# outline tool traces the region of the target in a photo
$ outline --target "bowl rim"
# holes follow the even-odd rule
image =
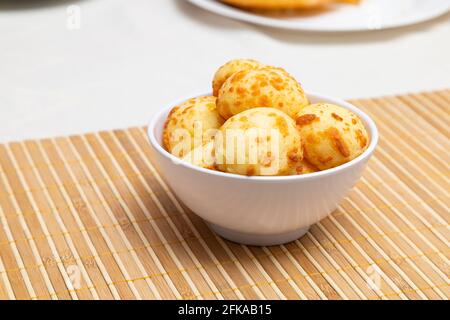
[[[176,164],[201,173],[229,179],[250,181],[248,180],[269,182],[294,181],[309,180],[334,175],[369,159],[375,150],[379,140],[379,134],[377,126],[371,117],[354,105],[342,99],[332,97],[312,92],[306,92],[307,96],[319,101],[323,100],[323,102],[335,104],[351,111],[357,114],[362,119],[364,124],[370,135],[370,142],[368,148],[360,155],[356,158],[342,165],[329,169],[303,175],[279,176],[247,176],[207,169],[185,162],[171,154],[159,143],[155,136],[154,131],[159,119],[161,119],[162,115],[169,112],[172,108],[192,98],[206,96],[212,96],[211,92],[196,94],[174,101],[154,114],[147,128],[147,134],[152,146],[156,150],[164,157]]]

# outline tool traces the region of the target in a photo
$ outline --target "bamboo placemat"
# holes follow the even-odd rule
[[[0,146],[0,299],[285,299],[446,299],[450,298],[449,277],[449,238],[450,90],[431,93],[353,101],[375,119],[381,132],[380,145],[362,179],[336,212],[311,228],[308,234],[296,242],[281,246],[260,248],[243,246],[227,242],[211,233],[204,223],[179,201],[153,166],[144,127],[35,141],[14,142]]]

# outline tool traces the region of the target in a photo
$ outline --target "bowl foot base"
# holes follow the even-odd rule
[[[254,246],[267,246],[278,245],[294,241],[298,239],[307,233],[310,226],[286,233],[271,235],[263,235],[244,233],[238,232],[207,222],[207,223],[212,230],[220,236],[230,241],[242,244]]]

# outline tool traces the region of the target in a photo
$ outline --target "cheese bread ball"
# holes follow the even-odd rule
[[[174,155],[181,158],[188,154],[193,149],[201,145],[211,139],[216,129],[216,132],[225,121],[219,114],[216,107],[216,97],[206,96],[191,99],[178,106],[174,107],[166,120],[163,135],[163,143],[165,148]]]
[[[302,136],[304,155],[309,162],[321,170],[332,168],[348,162],[362,154],[368,146],[369,138],[364,125],[357,115],[346,109],[332,104],[322,103],[318,103],[306,107],[297,115],[296,122]]]
[[[288,115],[292,117],[299,113],[302,108],[308,104],[307,98],[300,84],[283,69],[271,67],[254,70],[244,70],[236,73],[226,80],[219,91],[217,102],[217,107],[221,116],[226,119],[241,112],[252,108],[261,107],[270,107],[279,109],[283,111]]]
[[[240,71],[258,69],[264,67],[265,65],[255,60],[247,59],[236,59],[229,62],[219,68],[215,74],[213,80],[212,84],[213,90],[213,95],[217,97],[220,89],[225,81],[235,73]]]
[[[242,112],[228,119],[221,128],[221,139],[216,138],[216,166],[220,171],[249,176],[266,176],[287,175],[302,162],[303,155],[300,134],[296,127],[295,121],[283,112],[272,108],[254,108]]]
[[[235,6],[247,9],[275,10],[296,9],[311,9],[318,8],[323,6],[328,5],[334,2],[358,3],[360,0],[221,0],[225,3]]]

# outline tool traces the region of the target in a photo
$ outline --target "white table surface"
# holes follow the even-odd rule
[[[307,90],[348,98],[359,98],[445,88],[450,88],[450,18],[448,14],[434,21],[400,29],[367,33],[331,34],[296,33],[248,25],[202,11],[183,0],[83,0],[76,1],[48,0],[9,1],[34,3],[25,8],[5,3],[0,2],[0,142],[78,133],[146,124],[155,111],[180,97],[208,90],[212,75],[216,68],[229,59],[240,57],[251,57],[267,63],[284,67],[299,79]],[[66,10],[70,4],[78,5],[80,12],[80,28],[76,29],[76,9]]]

